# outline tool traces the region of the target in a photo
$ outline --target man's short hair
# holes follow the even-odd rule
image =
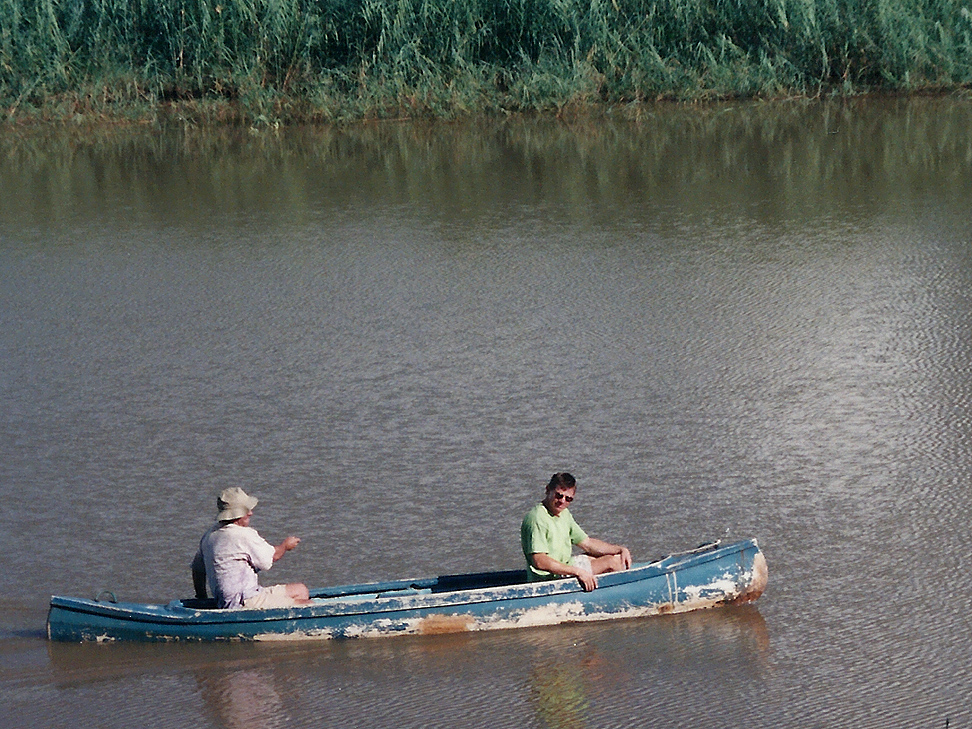
[[[546,488],[547,492],[559,487],[572,489],[576,487],[576,480],[573,475],[567,472],[560,472],[553,474]]]

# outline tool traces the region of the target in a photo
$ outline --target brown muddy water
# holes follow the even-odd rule
[[[972,142],[972,101],[948,98],[659,108],[632,120],[573,122],[529,120],[454,125],[382,124],[348,130],[37,132],[0,131],[0,549],[9,562],[0,579],[0,725],[14,727],[946,727],[972,727]],[[50,594],[90,596],[106,588],[127,601],[165,601],[191,592],[188,564],[221,488],[238,484],[261,499],[252,524],[273,541],[294,532],[304,540],[263,581],[305,580],[310,586],[520,566],[517,526],[553,471],[567,469],[580,479],[573,514],[590,533],[626,544],[642,560],[724,535],[759,538],[769,564],[770,586],[756,605],[649,619],[476,634],[267,645],[50,645],[42,633]]]

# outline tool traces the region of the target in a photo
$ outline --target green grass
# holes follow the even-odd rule
[[[0,112],[4,118],[154,118],[166,113],[197,121],[283,122],[408,117],[453,117],[467,114],[554,111],[598,105],[625,105],[659,99],[699,99],[859,93],[874,90],[905,92],[962,88],[972,84],[972,0],[0,0]]]

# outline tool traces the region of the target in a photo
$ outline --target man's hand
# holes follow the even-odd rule
[[[593,591],[598,585],[597,578],[592,572],[573,565],[568,565],[555,560],[545,553],[533,553],[531,557],[533,564],[537,569],[547,571],[560,576],[572,576],[576,578],[585,591]]]
[[[285,553],[294,549],[301,541],[297,536],[288,536],[280,545],[276,546],[274,551],[273,560],[275,562],[281,558]]]
[[[632,558],[630,552],[627,547],[621,546],[620,556],[625,570],[630,569],[632,562]]]
[[[583,589],[588,592],[597,588],[598,584],[596,576],[592,573],[586,570],[579,570],[576,576]]]

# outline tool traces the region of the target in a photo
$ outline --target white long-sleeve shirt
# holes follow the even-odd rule
[[[255,529],[233,523],[223,524],[216,522],[200,540],[200,546],[193,563],[195,568],[204,564],[208,587],[221,608],[241,608],[244,601],[261,590],[256,573],[272,568],[275,548],[259,535]]]

